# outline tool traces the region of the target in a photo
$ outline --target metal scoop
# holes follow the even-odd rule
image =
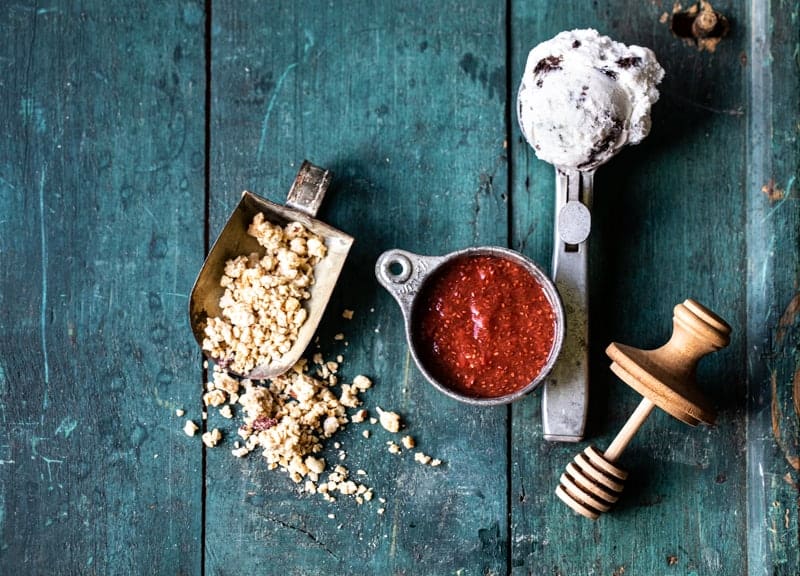
[[[328,254],[314,267],[315,282],[310,288],[310,298],[303,304],[308,314],[291,349],[278,360],[257,366],[250,373],[239,375],[253,379],[273,378],[289,370],[301,357],[314,334],[332,293],[353,241],[352,237],[316,219],[316,215],[332,178],[331,172],[304,161],[288,194],[285,206],[273,203],[250,192],[245,191],[208,255],[196,279],[189,302],[190,324],[196,340],[202,346],[207,318],[221,315],[219,301],[224,292],[220,280],[227,260],[254,252],[263,253],[263,249],[254,237],[247,234],[247,228],[257,213],[263,213],[266,220],[282,226],[294,220],[324,239]]]

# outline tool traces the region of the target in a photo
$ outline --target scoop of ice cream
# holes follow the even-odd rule
[[[616,42],[592,29],[561,32],[555,37],[536,46],[530,51],[518,95],[518,119],[523,134],[539,158],[557,166],[591,171],[610,159],[625,145],[638,143],[650,132],[650,108],[659,96],[657,86],[664,76],[664,71],[650,49]]]

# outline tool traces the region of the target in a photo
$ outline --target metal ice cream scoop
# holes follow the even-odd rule
[[[554,242],[552,274],[566,312],[566,333],[561,354],[544,387],[542,409],[544,439],[557,441],[578,441],[583,438],[588,406],[588,239],[590,232],[594,171],[627,144],[637,144],[650,130],[650,107],[658,98],[657,85],[665,74],[651,50],[637,46],[626,46],[590,29],[563,32],[531,49],[519,90],[517,111],[522,132],[539,158],[555,165],[556,179]]]

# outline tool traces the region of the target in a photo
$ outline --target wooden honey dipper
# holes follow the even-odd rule
[[[605,351],[612,360],[611,371],[644,397],[606,451],[602,454],[590,445],[568,465],[556,490],[558,497],[579,514],[591,519],[596,519],[616,502],[628,473],[614,465],[655,406],[660,408],[679,420],[693,426],[699,423],[714,424],[716,413],[696,387],[696,368],[701,357],[729,345],[731,328],[725,321],[694,300],[688,299],[674,308],[672,336],[666,344],[658,349],[646,351],[616,343],[611,343]]]

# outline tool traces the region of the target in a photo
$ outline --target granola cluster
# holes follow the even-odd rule
[[[278,360],[290,350],[307,318],[307,312],[302,303],[310,297],[309,288],[314,282],[314,266],[326,255],[327,249],[322,239],[297,222],[291,222],[283,227],[267,221],[262,213],[257,213],[248,229],[248,234],[254,237],[265,250],[263,254],[256,253],[227,260],[220,284],[225,290],[220,300],[221,317],[208,317],[202,348],[221,365],[236,373],[247,374],[257,366]]]
[[[352,475],[344,462],[349,455],[338,441],[332,441],[336,462],[330,464],[319,454],[324,448],[324,444],[349,423],[364,425],[361,436],[371,438],[370,424],[400,438],[400,444],[390,441],[386,443],[391,454],[411,453],[417,444],[412,436],[403,434],[404,425],[399,414],[376,406],[377,417],[372,417],[359,396],[372,387],[371,379],[359,374],[348,383],[340,382],[339,367],[344,358],[339,354],[334,361],[325,361],[320,353],[315,353],[310,361],[302,358],[289,372],[265,382],[234,378],[222,366],[214,366],[211,380],[205,384],[202,419],[206,421],[208,408],[217,408],[219,415],[227,419],[239,417],[241,421],[231,452],[237,458],[260,452],[267,462],[268,469],[285,471],[303,492],[320,495],[329,502],[335,502],[339,496],[351,497],[359,504],[372,501],[374,497],[373,489],[364,483],[369,474],[361,468]],[[202,433],[202,441],[209,448],[215,447],[224,441],[222,432],[216,427]],[[417,463],[437,467],[443,462],[417,451],[412,459]],[[186,420],[183,432],[193,437],[201,428],[191,420]],[[384,513],[386,500],[378,497],[378,515]],[[185,410],[177,409],[176,415],[183,418]],[[347,320],[352,318],[352,311],[345,311]]]

